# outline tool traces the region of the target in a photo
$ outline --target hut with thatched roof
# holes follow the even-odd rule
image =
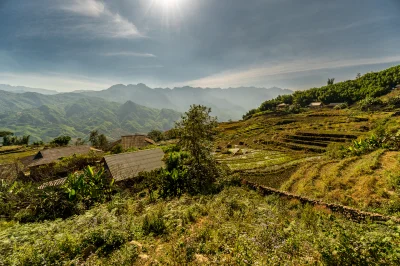
[[[164,166],[163,157],[164,157],[164,153],[161,149],[157,148],[158,149],[151,149],[138,151],[136,152],[124,153],[106,156],[102,160],[102,161],[106,170],[115,181],[120,181],[136,177],[141,172],[147,172],[161,168]]]

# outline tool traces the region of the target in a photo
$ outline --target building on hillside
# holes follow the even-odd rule
[[[33,157],[32,162],[27,166],[30,168],[37,167],[42,165],[46,165],[54,163],[65,157],[69,157],[75,155],[79,155],[88,154],[91,150],[95,150],[89,146],[83,145],[85,146],[75,146],[55,148],[45,149],[40,151]]]
[[[326,107],[333,108],[337,106],[345,104],[346,103],[328,103],[330,104],[326,105]]]
[[[277,105],[277,109],[284,109],[289,106],[291,105],[284,103],[280,103],[282,104]]]
[[[116,144],[121,144],[123,149],[126,150],[132,148],[137,148],[139,149],[150,145],[154,145],[156,144],[153,140],[149,139],[146,135],[140,135],[138,134],[136,135],[122,136],[120,141],[116,142]]]
[[[309,107],[312,108],[322,108],[324,106],[322,102],[313,102],[309,104]]]
[[[105,156],[102,161],[106,170],[115,181],[119,181],[128,179],[136,177],[140,172],[146,172],[158,169],[164,167],[163,156],[164,158],[164,153],[161,149],[157,148],[158,149],[151,149],[128,153],[124,153],[113,155]]]

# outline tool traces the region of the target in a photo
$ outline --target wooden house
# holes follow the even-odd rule
[[[284,109],[289,106],[291,105],[284,103],[280,103],[282,104],[277,105],[277,109]]]
[[[135,148],[139,149],[150,145],[155,145],[156,143],[145,135],[141,135],[138,134],[134,135],[122,136],[121,139],[113,143],[112,146],[116,145],[121,144],[123,150],[126,150],[131,148]]]
[[[102,161],[106,170],[115,181],[119,181],[128,179],[136,177],[140,172],[146,172],[158,169],[164,167],[163,156],[164,158],[164,153],[161,149],[157,148],[158,149],[141,150],[141,151],[105,156]]]
[[[55,163],[61,159],[67,157],[73,156],[74,155],[78,155],[87,154],[91,151],[91,147],[89,146],[83,145],[85,146],[75,146],[55,148],[45,149],[40,151],[34,156],[32,162],[27,166],[30,168]]]
[[[313,102],[309,104],[309,107],[312,108],[322,108],[324,106],[322,102]]]

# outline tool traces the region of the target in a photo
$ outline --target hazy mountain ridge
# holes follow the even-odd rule
[[[0,90],[12,92],[17,93],[34,92],[43,94],[48,95],[58,94],[59,92],[55,90],[44,89],[40,88],[34,88],[22,86],[13,86],[6,84],[0,84]]]
[[[172,110],[162,109],[160,110],[142,106],[131,101],[122,104],[105,100],[100,98],[86,96],[81,94],[71,93],[52,95],[43,95],[35,93],[27,93],[19,94],[0,91],[0,130],[9,130],[19,135],[31,135],[32,141],[41,140],[48,141],[55,137],[65,134],[74,137],[78,137],[85,138],[91,130],[98,129],[112,139],[117,139],[123,134],[142,133],[146,133],[153,129],[167,130],[174,126],[174,122],[180,118],[180,113]]]
[[[253,108],[268,99],[271,99],[280,95],[290,94],[294,91],[274,87],[270,89],[250,87],[230,88],[226,89],[216,88],[196,88],[187,86],[185,87],[176,87],[172,89],[166,88],[157,88],[153,89],[141,83],[136,85],[131,84],[127,85],[119,84],[113,86],[108,89],[100,91],[89,91],[81,92],[81,94],[99,97],[109,100],[120,102],[125,102],[127,99],[142,105],[154,108],[164,108],[173,109],[182,112],[186,111],[191,104],[202,104],[211,107],[214,115],[218,116],[220,121],[225,121],[231,119],[240,119],[245,111]]]

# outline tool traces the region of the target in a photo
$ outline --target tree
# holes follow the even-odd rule
[[[152,130],[147,134],[149,138],[157,142],[163,140],[164,138],[164,133],[159,130]]]
[[[75,145],[78,146],[85,145],[86,141],[81,138],[77,138],[76,142],[75,140]]]
[[[14,136],[12,135],[14,134],[8,134],[3,137],[3,146],[20,145],[29,145],[30,135],[23,136],[19,138],[20,137]]]
[[[56,138],[51,141],[50,144],[58,146],[67,146],[71,140],[71,137],[69,136],[60,136]]]
[[[220,175],[220,171],[214,158],[211,153],[213,148],[213,141],[216,134],[217,121],[216,117],[210,117],[211,109],[200,105],[192,105],[189,110],[182,117],[181,121],[176,123],[176,128],[179,140],[178,144],[182,149],[190,154],[187,165],[188,191],[192,193],[206,193],[212,190],[212,184]]]
[[[361,77],[361,73],[357,73],[356,79],[362,78]]]
[[[99,134],[98,130],[95,130],[90,132],[89,140],[93,146],[97,148],[106,149],[108,146],[108,141],[105,135],[103,134]]]
[[[15,135],[14,134],[14,133],[7,131],[0,131],[0,137],[11,136]]]
[[[334,83],[335,78],[328,78],[327,85],[333,85]]]

